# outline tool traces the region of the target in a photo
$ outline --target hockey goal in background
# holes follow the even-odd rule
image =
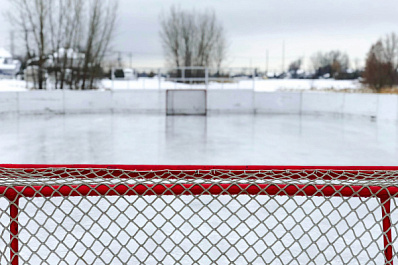
[[[397,257],[393,247],[396,243],[398,218],[395,198],[398,194],[398,168],[372,167],[332,167],[222,166],[163,166],[33,165],[0,165],[0,220],[1,224],[0,249],[1,264],[133,264],[137,263],[154,264],[212,264],[323,264],[327,263],[358,264],[392,264]]]

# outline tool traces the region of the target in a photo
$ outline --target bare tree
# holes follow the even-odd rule
[[[317,77],[327,74],[334,78],[339,78],[339,75],[347,71],[349,67],[349,58],[347,54],[337,50],[334,51],[326,52],[327,53],[317,52],[310,58]]]
[[[298,59],[290,63],[289,68],[289,72],[291,72],[293,76],[293,78],[296,78],[297,77],[297,73],[301,68],[303,59],[301,58]]]
[[[161,18],[161,30],[160,35],[162,40],[162,44],[165,51],[166,56],[170,64],[176,67],[180,67],[181,65],[180,58],[181,60],[180,50],[181,50],[180,46],[181,42],[181,27],[182,23],[181,12],[172,6],[170,10],[170,14],[167,18],[163,16]]]
[[[193,11],[187,11],[179,9],[173,6],[170,10],[169,14],[161,16],[161,28],[160,35],[165,53],[168,63],[175,67],[188,66],[215,66],[220,68],[222,63],[225,59],[227,46],[226,38],[224,29],[213,11],[208,10],[204,12],[200,13]]]
[[[395,33],[392,33],[387,35],[386,34],[385,38],[380,40],[382,44],[383,56],[385,58],[381,59],[383,60],[391,65],[395,70],[398,69],[398,37]]]
[[[68,83],[71,88],[71,73],[75,65],[74,59],[79,52],[78,50],[82,28],[82,23],[84,2],[77,0],[52,0],[50,7],[50,13],[49,17],[50,27],[50,32],[51,50],[48,56],[52,61],[51,65],[46,69],[55,77],[55,87],[63,90]],[[65,10],[69,10],[69,12],[65,12]]]
[[[398,36],[394,33],[392,33],[380,39],[374,44],[373,44],[367,56],[365,69],[364,74],[364,83],[368,85],[372,88],[377,92],[381,92],[382,88],[391,87],[398,84]]]
[[[38,89],[45,89],[45,83],[44,66],[46,59],[46,53],[48,50],[47,44],[49,40],[48,36],[49,28],[49,24],[47,20],[48,16],[50,13],[51,0],[30,1],[26,0],[10,0],[14,13],[10,12],[9,15],[12,20],[18,28],[19,32],[25,32],[26,48],[34,50],[35,55],[37,56],[38,78]],[[32,55],[30,50],[26,51],[30,58]]]
[[[346,72],[348,70],[350,63],[349,58],[347,54],[340,51],[331,51],[329,54],[329,58],[331,65],[331,75],[336,78],[340,77],[339,76],[339,74]]]
[[[116,14],[119,2],[111,0],[91,0],[89,8],[87,38],[84,44],[84,51],[85,57],[82,72],[82,80],[81,89],[93,89],[94,81],[101,74],[100,65],[103,60],[105,55],[109,48],[112,37],[114,32],[114,28],[116,20]]]
[[[225,34],[223,29],[220,29],[219,28],[218,33],[216,36],[216,42],[214,51],[212,57],[213,55],[215,65],[216,65],[217,70],[217,74],[219,75],[222,64],[227,57],[227,42]]]
[[[29,59],[33,58],[38,67],[38,89],[44,89],[45,74],[47,70],[54,78],[55,87],[62,89],[67,85],[72,89],[94,89],[94,80],[102,74],[101,65],[108,50],[113,36],[117,13],[118,0],[89,0],[85,1],[77,0],[9,0],[12,5],[10,16],[20,32],[24,33],[23,38]]]

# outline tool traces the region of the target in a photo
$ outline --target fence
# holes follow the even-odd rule
[[[337,262],[347,264],[392,264],[397,255],[393,248],[397,237],[397,214],[396,207],[398,167],[289,167],[267,166],[137,166],[59,165],[55,166],[27,165],[0,165],[0,195],[9,202],[7,207],[4,201],[1,205],[0,220],[2,226],[1,241],[1,263],[16,264],[22,263],[33,264],[79,264],[110,263],[115,264],[138,263],[153,264],[157,263],[206,264],[214,263],[287,264],[321,264]]]
[[[255,86],[255,77],[259,76],[256,69],[252,68],[226,68],[196,67],[179,67],[175,68],[138,68],[134,69],[134,78],[129,77],[123,78],[116,78],[115,69],[112,70],[112,89],[118,88],[123,89],[137,88],[144,89],[169,89],[204,88],[208,89],[215,88],[219,89],[224,87],[233,88],[241,88],[254,90]],[[118,83],[118,80],[122,82]]]

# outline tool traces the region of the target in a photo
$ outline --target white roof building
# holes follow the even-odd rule
[[[18,60],[14,60],[12,54],[5,49],[1,47],[0,48],[0,76],[3,77],[15,76],[19,70],[21,65],[20,61]]]

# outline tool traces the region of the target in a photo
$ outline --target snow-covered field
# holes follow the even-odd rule
[[[336,90],[347,89],[358,89],[362,87],[358,80],[343,80],[321,79],[316,80],[290,79],[272,79],[266,80],[260,79],[256,79],[254,83],[253,80],[241,80],[240,82],[232,83],[228,83],[210,82],[208,89],[254,89],[258,91],[296,90],[327,90],[332,89]],[[164,79],[150,78],[140,78],[137,80],[114,80],[114,81],[106,79],[101,82],[102,89],[171,89],[204,88],[204,85],[196,85],[184,84],[168,81]],[[28,84],[21,80],[7,79],[0,79],[0,92],[5,91],[25,91],[34,85]]]
[[[261,79],[256,79],[255,81],[251,80],[243,80],[233,83],[210,82],[208,88],[211,89],[254,89],[258,91],[296,90],[326,90],[333,89],[337,90],[346,89],[358,89],[362,87],[358,80],[343,80],[321,79],[315,80],[293,79],[271,79],[267,80]],[[102,84],[104,89],[176,89],[199,88],[205,88],[204,84],[185,84],[168,81],[164,79],[150,78],[140,78],[137,80],[103,80]]]
[[[27,85],[25,81],[12,79],[0,79],[0,92],[5,91],[26,91],[27,89]]]
[[[336,198],[326,201],[322,198],[251,196],[191,196],[135,197],[61,198],[21,200],[19,205],[24,210],[19,214],[20,230],[21,263],[32,264],[167,264],[193,264],[232,264],[384,264],[380,204],[376,199]],[[36,116],[2,117],[0,129],[0,163],[52,163],[157,164],[214,164],[353,165],[398,165],[398,124],[389,122],[375,122],[365,119],[347,119],[331,117],[292,116],[216,115],[207,117],[150,115],[101,115]],[[9,217],[6,200],[2,199],[0,218],[3,232],[1,245],[3,262],[9,254],[5,244],[9,241],[8,225]],[[392,219],[395,226],[398,219],[397,211],[393,211]]]

